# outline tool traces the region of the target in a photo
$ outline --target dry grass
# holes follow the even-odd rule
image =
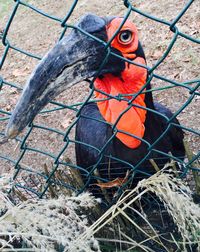
[[[4,251],[67,251],[74,252],[83,251],[87,252],[91,251],[100,251],[99,248],[98,243],[92,236],[79,243],[76,242],[79,235],[87,230],[87,218],[83,213],[94,207],[98,203],[93,197],[86,193],[76,197],[59,197],[59,199],[27,201],[23,202],[18,205],[13,205],[7,196],[1,192],[0,197],[0,208],[2,213],[0,219],[0,249]]]
[[[168,242],[176,246],[181,251],[189,251],[188,248],[195,244],[200,244],[200,207],[193,202],[192,193],[190,189],[183,182],[183,181],[175,177],[173,171],[172,173],[160,171],[146,180],[142,180],[135,189],[131,190],[128,194],[122,196],[120,200],[114,205],[85,232],[78,239],[78,241],[85,240],[88,236],[98,234],[99,231],[106,229],[107,224],[114,221],[118,216],[125,218],[126,222],[126,225],[130,225],[130,229],[134,228],[143,234],[145,238],[139,242],[124,232],[122,226],[120,233],[121,239],[117,239],[113,240],[100,238],[100,241],[109,242],[114,242],[122,245],[124,244],[128,245],[128,251],[136,251],[140,248],[143,251],[154,251],[151,246],[146,245],[148,241],[152,241],[162,249],[165,251],[175,251],[166,246],[164,235],[157,230],[152,224],[145,212],[142,208],[139,210],[132,208],[137,205],[143,197],[149,193],[155,194],[163,204],[168,213],[172,218],[174,222],[174,230],[177,226],[177,233],[174,235],[172,231]],[[141,226],[129,216],[130,209],[143,219],[145,225]],[[179,232],[180,236],[177,236]],[[121,251],[120,249],[115,251]]]
[[[171,249],[175,247],[181,251],[189,251],[188,248],[196,244],[200,244],[200,207],[193,202],[192,193],[190,189],[179,179],[175,177],[173,171],[166,171],[161,170],[151,177],[140,182],[137,187],[130,191],[125,192],[121,197],[116,204],[111,207],[97,220],[91,226],[88,221],[90,213],[88,212],[93,211],[98,202],[91,196],[86,193],[77,197],[70,197],[66,196],[55,199],[44,200],[30,200],[22,202],[16,206],[10,200],[3,191],[10,186],[10,182],[2,184],[0,180],[0,207],[1,211],[0,224],[0,241],[2,251],[67,251],[71,252],[80,251],[132,251],[144,251],[155,252],[154,248],[160,248],[167,252],[176,251]],[[171,232],[166,238],[165,233],[160,232],[155,226],[142,203],[143,198],[150,193],[156,195],[165,208],[168,213],[168,218],[172,217],[174,224],[173,228],[177,232]],[[143,239],[139,241],[133,234],[142,234]],[[24,250],[18,250],[15,246],[21,246],[23,243],[25,247]],[[97,239],[104,248],[104,250],[100,250]],[[156,216],[162,215],[156,207]],[[138,222],[138,219],[142,219],[142,224]],[[137,219],[132,217],[133,212]]]

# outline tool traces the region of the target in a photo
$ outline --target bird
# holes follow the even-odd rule
[[[173,115],[170,109],[155,101],[152,95],[147,64],[143,48],[138,37],[138,31],[134,23],[128,19],[124,21],[124,17],[100,17],[90,13],[83,16],[74,28],[47,53],[36,67],[27,82],[20,98],[9,120],[5,133],[8,138],[14,138],[27,126],[49,101],[53,99],[64,90],[84,80],[92,82],[96,102],[87,101],[79,112],[76,126],[75,143],[77,166],[82,168],[81,173],[86,189],[99,196],[103,189],[107,189],[110,197],[115,197],[117,191],[131,178],[130,186],[134,187],[142,179],[147,177],[156,172],[155,166],[162,169],[172,156],[177,160],[183,160],[185,153],[183,141],[184,135],[178,120]],[[155,165],[151,164],[152,159]]]

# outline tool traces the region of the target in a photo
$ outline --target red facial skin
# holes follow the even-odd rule
[[[147,74],[147,69],[131,64],[126,63],[125,64],[125,70],[121,74],[122,79],[118,77],[111,74],[105,74],[103,79],[97,78],[94,84],[96,89],[97,90],[102,91],[113,96],[116,96],[120,94],[135,94],[143,87],[146,82]],[[141,141],[128,134],[134,135],[141,138],[144,136],[145,129],[144,124],[146,117],[146,111],[147,110],[135,107],[131,107],[129,110],[124,113],[116,125],[117,129],[127,132],[129,134],[118,132],[116,135],[117,138],[128,147],[133,149],[138,147],[141,143]],[[134,62],[139,63],[145,65],[146,63],[144,58],[139,57],[134,53],[138,47],[138,34],[137,29],[133,23],[127,20],[122,28],[120,32],[128,30],[132,32],[132,36],[129,41],[124,42],[120,40],[120,35],[116,36],[114,40],[112,41],[111,46],[119,50],[125,58],[131,58]],[[106,121],[114,125],[121,113],[122,113],[127,109],[128,105],[127,101],[119,101],[115,99],[109,99],[109,100],[97,102],[97,105],[101,114]],[[107,27],[108,40],[112,37],[116,30],[122,22],[122,18],[114,18],[111,22]],[[144,94],[141,94],[136,97],[132,103],[141,106],[146,107],[144,100],[145,96]],[[104,99],[108,98],[108,96],[97,91],[95,93],[97,99]],[[131,95],[126,97],[128,100],[132,99]]]

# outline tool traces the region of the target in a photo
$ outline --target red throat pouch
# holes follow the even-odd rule
[[[101,114],[106,121],[114,125],[120,116],[120,118],[116,126],[117,129],[127,133],[117,132],[116,137],[128,147],[131,148],[137,148],[141,144],[141,140],[134,137],[135,136],[141,138],[144,136],[145,129],[144,124],[146,117],[145,103],[144,100],[145,96],[144,94],[140,94],[133,100],[132,104],[133,106],[128,105],[128,101],[120,101],[114,98],[108,100],[97,102],[97,105]],[[97,91],[95,93],[97,99],[108,99],[109,95],[116,96],[120,94],[133,94],[139,91],[142,87],[146,81],[146,73],[142,69],[145,69],[140,67],[141,68],[140,78],[137,77],[139,73],[135,76],[137,79],[135,83],[131,81],[131,83],[125,83],[119,78],[110,74],[106,74],[103,79],[96,79],[95,83],[95,88],[100,91],[107,93],[108,95],[103,94]],[[137,107],[133,105],[138,105],[144,107],[144,109]],[[132,95],[125,97],[132,100]],[[124,74],[127,79],[127,73],[122,74],[122,79]]]

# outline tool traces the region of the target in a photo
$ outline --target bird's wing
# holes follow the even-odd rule
[[[82,108],[79,119],[77,123],[76,130],[76,152],[77,164],[83,167],[88,167],[96,163],[100,156],[99,154],[102,148],[106,143],[112,135],[111,128],[105,121],[99,112],[98,108],[96,103],[89,103]],[[91,145],[91,147],[88,146]]]
[[[180,124],[177,118],[174,118],[172,121],[173,123],[177,125],[178,126],[173,125],[169,128],[168,133],[169,141],[171,142],[171,146],[172,146],[171,152],[175,157],[179,157],[182,159],[184,158],[185,154],[185,150],[184,146],[183,141],[184,136],[183,131],[179,126]],[[173,113],[167,108],[161,104],[157,102],[154,102],[155,109],[162,114],[169,118],[173,117]],[[165,128],[166,130],[167,124],[165,120],[161,118],[161,122],[164,130]]]

